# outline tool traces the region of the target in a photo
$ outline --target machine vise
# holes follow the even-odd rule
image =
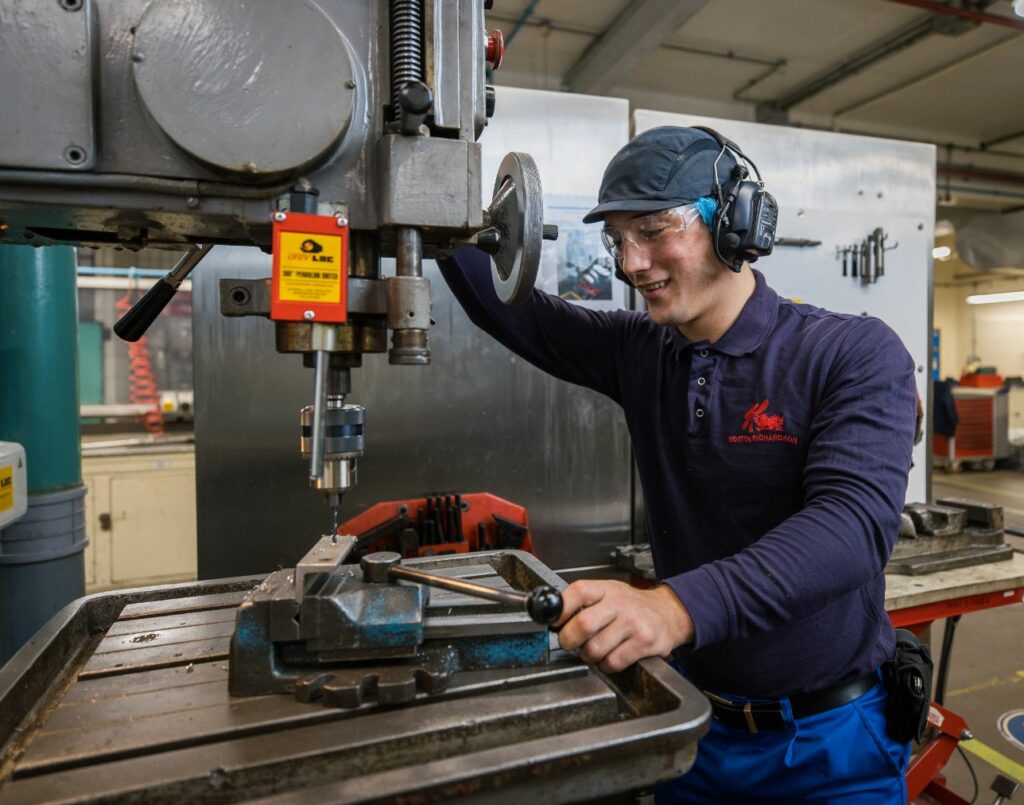
[[[232,695],[245,696],[292,692],[299,701],[321,700],[327,705],[354,709],[370,698],[381,704],[405,704],[420,694],[441,693],[457,671],[547,665],[549,654],[549,624],[561,615],[561,596],[542,576],[536,558],[518,551],[477,553],[402,562],[398,553],[382,552],[365,555],[358,564],[342,564],[354,548],[357,538],[324,536],[293,570],[280,570],[267,577],[239,607],[230,650],[229,689]],[[518,592],[510,583],[518,580],[536,587],[529,593]],[[432,596],[427,585],[444,588]]]

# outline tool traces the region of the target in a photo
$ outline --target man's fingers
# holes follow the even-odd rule
[[[560,647],[568,651],[574,651],[591,639],[616,619],[618,613],[614,607],[606,604],[587,607],[578,611],[563,627],[558,634]]]
[[[603,599],[605,588],[605,583],[599,581],[581,580],[571,584],[562,592],[563,602],[563,615],[552,625],[557,629],[567,622],[582,608],[592,606]]]
[[[606,673],[616,673],[630,666],[649,655],[642,650],[638,641],[633,638],[622,642],[606,655],[598,664],[599,668]]]
[[[599,664],[611,653],[618,650],[621,645],[630,641],[631,636],[628,630],[624,629],[622,622],[617,620],[603,629],[584,643],[578,652],[578,656],[589,664]]]

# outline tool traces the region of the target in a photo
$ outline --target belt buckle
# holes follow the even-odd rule
[[[756,725],[750,702],[745,702],[743,708],[743,713],[749,733],[753,735],[759,734]]]
[[[747,728],[751,735],[756,735],[759,731],[757,728],[751,702],[745,702],[742,707],[742,710]],[[717,695],[707,690],[701,691],[710,699],[720,704],[732,707],[736,707],[737,703]]]

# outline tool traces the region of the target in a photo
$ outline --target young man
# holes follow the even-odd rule
[[[894,649],[894,632],[883,610],[884,568],[897,535],[910,464],[915,418],[914,364],[898,337],[878,319],[839,314],[780,298],[746,262],[734,272],[717,256],[709,229],[716,206],[716,183],[726,183],[736,162],[731,152],[705,131],[663,126],[635,137],[607,165],[596,206],[583,221],[603,221],[603,239],[624,275],[646,300],[647,312],[596,312],[535,291],[525,305],[505,307],[494,295],[487,256],[467,249],[440,263],[446,280],[474,323],[533,364],[560,378],[604,392],[623,407],[644,492],[648,532],[660,586],[645,591],[612,581],[578,581],[567,587],[559,643],[605,671],[614,672],[648,656],[671,657],[676,667],[711,698],[715,718],[689,774],[658,787],[658,802],[906,802],[904,774],[910,749],[885,733],[885,692],[877,671]]]

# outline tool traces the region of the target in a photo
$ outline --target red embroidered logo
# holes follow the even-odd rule
[[[784,417],[780,415],[769,415],[765,413],[770,401],[766,399],[759,404],[755,404],[748,409],[743,420],[742,430],[749,432],[774,431],[783,432]]]
[[[766,413],[770,403],[766,398],[760,403],[753,404],[746,412],[742,422],[742,434],[730,435],[726,438],[730,444],[750,444],[764,442],[781,442],[795,445],[799,444],[799,437],[784,433],[785,419],[783,415]]]

